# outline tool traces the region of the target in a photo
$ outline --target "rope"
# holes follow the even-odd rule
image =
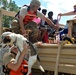
[[[57,22],[59,26],[59,22],[61,18],[62,17],[58,15],[57,18]]]

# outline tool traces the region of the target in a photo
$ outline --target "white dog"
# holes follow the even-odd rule
[[[30,42],[23,36],[19,34],[17,34],[10,32],[4,32],[2,35],[2,43],[7,44],[7,45],[10,44],[14,44],[15,42],[15,44],[18,48],[19,50],[17,56],[16,54],[16,59],[15,63],[16,63],[20,54],[21,51],[22,53],[23,47],[24,42],[27,46],[28,43],[32,48],[31,51],[32,49],[31,53],[33,51],[34,52],[33,55],[29,56],[28,65],[28,71],[27,75],[29,75],[31,73],[31,69],[34,63],[38,60],[39,64],[39,67],[42,72],[44,72],[44,70],[42,66],[40,65],[40,61],[37,51],[31,43],[32,42]],[[10,50],[11,50],[11,49],[10,48]]]

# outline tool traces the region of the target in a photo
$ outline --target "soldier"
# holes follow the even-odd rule
[[[20,30],[21,30],[21,33],[22,35],[26,36],[27,33],[28,27],[31,31],[29,35],[31,35],[29,36],[30,39],[28,39],[32,41],[33,40],[33,37],[38,37],[38,29],[37,29],[37,24],[35,22],[32,21],[35,17],[39,17],[44,20],[52,27],[56,29],[58,29],[58,27],[56,25],[54,25],[54,23],[52,21],[44,16],[44,14],[43,14],[40,11],[38,11],[38,9],[40,7],[41,4],[39,0],[31,0],[30,4],[28,8],[27,6],[24,6],[21,8],[18,16],[18,20],[20,25]],[[36,38],[34,38],[35,40]],[[31,29],[30,28],[31,28]],[[32,39],[32,40],[31,40]],[[36,42],[36,41],[35,42]]]

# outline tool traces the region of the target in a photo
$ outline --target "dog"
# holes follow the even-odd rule
[[[2,42],[1,46],[3,44],[8,45],[12,44],[11,45],[15,44],[18,48],[19,51],[18,52],[16,56],[16,60],[15,63],[17,63],[18,58],[20,54],[21,51],[22,53],[23,47],[24,42],[27,46],[29,43],[29,47],[30,45],[32,49],[30,50],[32,50],[31,53],[33,51],[34,52],[33,55],[29,56],[28,65],[28,71],[27,75],[29,75],[31,73],[31,69],[35,62],[38,60],[40,70],[43,72],[45,72],[43,68],[40,63],[40,59],[38,55],[37,51],[34,47],[31,42],[26,39],[23,35],[10,32],[4,32],[2,35]],[[10,53],[11,48],[9,51]]]

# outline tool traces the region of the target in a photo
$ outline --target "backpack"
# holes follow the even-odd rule
[[[30,6],[26,5],[21,6],[23,7],[27,7],[27,13],[30,9]],[[16,17],[18,17],[20,12],[20,9],[15,16]]]

